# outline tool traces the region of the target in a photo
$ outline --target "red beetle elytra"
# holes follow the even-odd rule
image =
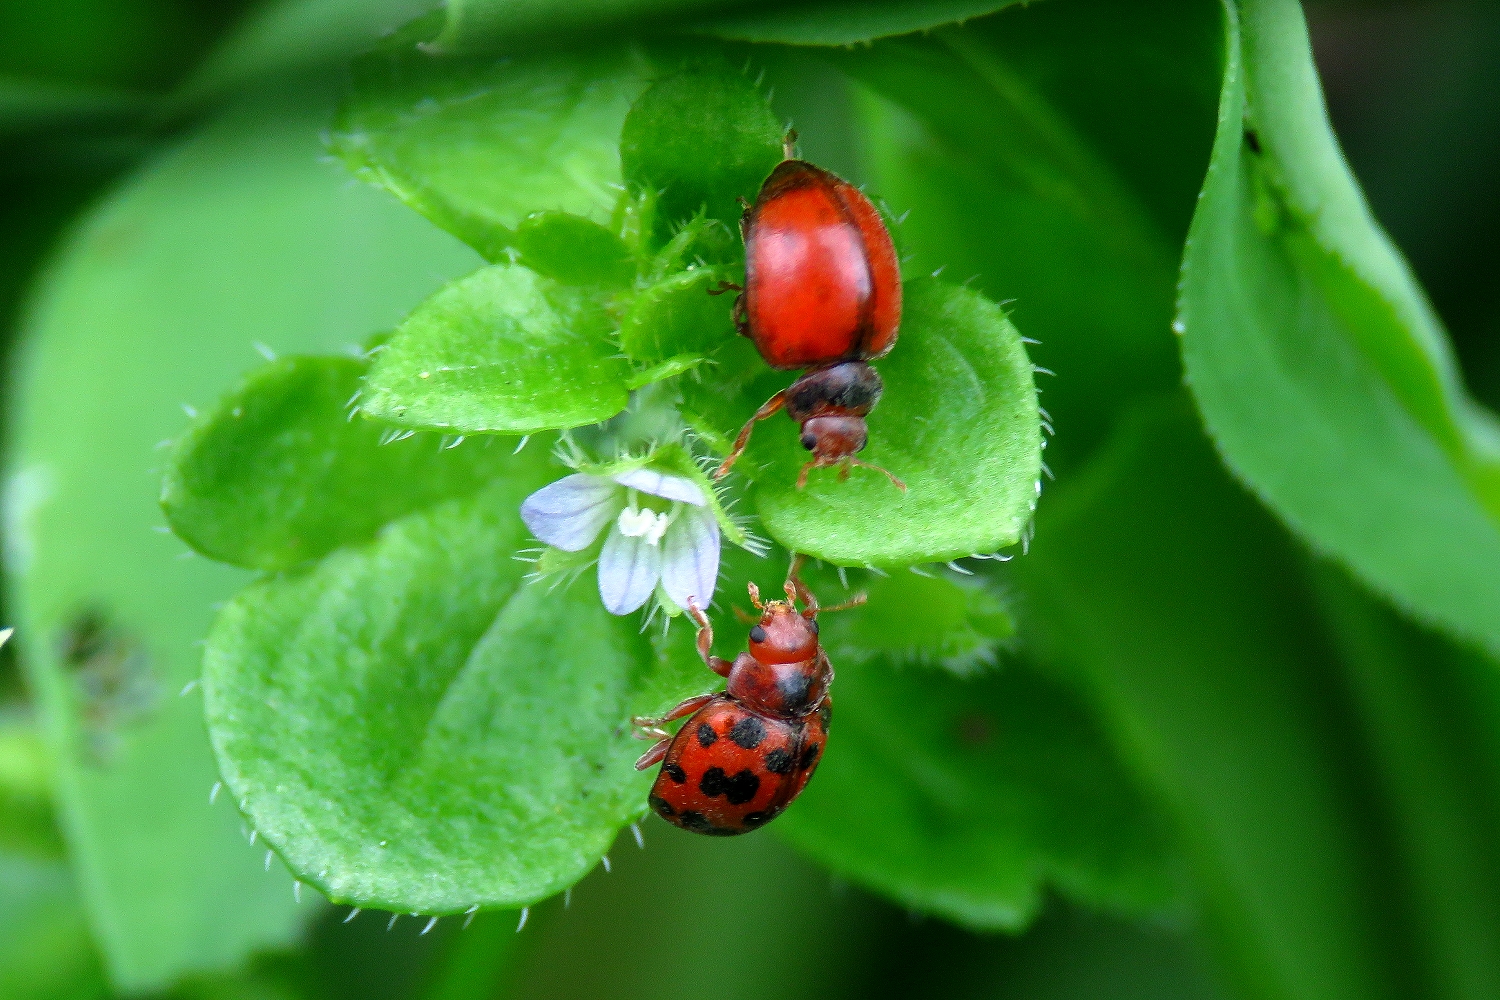
[[[795,567],[785,586],[786,600],[762,602],[754,582],[748,588],[753,605],[762,612],[759,622],[750,629],[748,648],[732,662],[710,654],[714,632],[702,610],[690,598],[689,611],[698,625],[697,648],[707,667],[728,679],[726,691],[688,698],[660,718],[634,718],[646,737],[662,737],[635,765],[638,771],[662,763],[648,798],[651,808],[670,823],[693,832],[723,836],[740,834],[758,828],[778,816],[809,782],[825,746],[832,706],[828,693],[834,671],[819,644],[816,617],[820,609],[812,593],[798,580]],[[684,716],[691,716],[674,737],[659,727]],[[830,611],[863,603],[863,594],[846,604],[821,610]],[[795,605],[799,597],[806,607],[799,613]]]
[[[899,266],[892,239],[877,210],[863,193],[832,173],[793,156],[794,131],[785,140],[785,160],[776,167],[740,220],[746,252],[746,282],[744,287],[726,284],[715,291],[739,290],[733,317],[740,333],[751,338],[764,360],[776,370],[810,370],[765,403],[744,427],[714,477],[724,476],[745,448],[755,424],[784,408],[801,427],[801,443],[814,455],[800,472],[797,485],[804,487],[809,469],[841,464],[843,479],[852,464],[880,470],[904,491],[905,485],[889,472],[854,458],[867,442],[866,417],[881,397],[882,381],[868,362],[886,355],[896,343],[901,314],[902,290]]]

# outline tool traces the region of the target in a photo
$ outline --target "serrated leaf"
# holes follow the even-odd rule
[[[1152,912],[1175,902],[1171,843],[1164,823],[1135,789],[1087,713],[1065,691],[1017,666],[968,682],[930,671],[898,668],[879,660],[839,671],[827,751],[813,783],[777,826],[793,844],[839,873],[913,908],[980,930],[1020,930],[1036,916],[1048,884],[1079,900],[1113,909]]]
[[[721,270],[709,267],[676,272],[640,290],[631,301],[621,323],[619,333],[621,348],[634,361],[653,364],[681,354],[700,355],[718,348],[727,336],[733,335],[732,295],[709,295],[725,277]]]
[[[1495,419],[1465,395],[1447,337],[1399,254],[1372,218],[1329,130],[1300,9],[1294,3],[1253,1],[1230,8],[1218,137],[1184,261],[1178,323],[1189,382],[1212,437],[1229,466],[1299,535],[1410,613],[1460,639],[1500,653],[1500,436]]]
[[[523,267],[502,265],[483,269],[445,287],[413,311],[376,355],[359,408],[368,417],[400,426],[460,433],[524,433],[573,427],[602,421],[623,410],[628,400],[625,383],[630,369],[609,339],[609,319],[597,299],[559,285]]]
[[[352,88],[335,122],[331,146],[355,174],[390,191],[432,222],[458,236],[491,261],[505,260],[522,219],[536,212],[568,213],[599,224],[610,222],[622,182],[618,144],[623,121],[632,101],[647,86],[640,58],[627,51],[464,58],[435,56],[404,40],[355,61]]]
[[[621,166],[627,183],[635,188],[660,192],[657,207],[659,225],[681,223],[703,210],[709,218],[737,225],[741,212],[737,198],[753,199],[761,184],[781,160],[784,127],[757,84],[744,74],[725,70],[696,69],[661,78],[638,97],[626,117],[620,139]]]
[[[911,565],[991,552],[1019,542],[1039,493],[1041,433],[1032,368],[1019,335],[999,307],[969,289],[920,278],[907,284],[900,339],[891,354],[877,362],[886,393],[869,417],[869,445],[859,458],[887,469],[906,483],[907,491],[898,491],[880,472],[856,468],[846,482],[833,470],[814,470],[805,489],[796,489],[797,474],[807,459],[794,426],[780,416],[759,426],[743,463],[754,476],[752,499],[766,531],[786,548],[845,565]]]
[[[517,512],[522,499],[552,474],[544,469],[392,524],[370,547],[335,553],[306,575],[269,580],[244,591],[224,610],[212,633],[205,659],[205,694],[210,731],[228,785],[259,832],[296,873],[338,902],[438,915],[483,906],[523,906],[558,892],[594,867],[620,827],[643,813],[649,778],[630,767],[642,747],[630,737],[630,715],[659,710],[712,684],[680,632],[671,654],[655,648],[633,620],[610,617],[590,586],[551,590],[522,584],[523,564],[511,558],[527,537]]]
[[[628,287],[636,273],[636,263],[629,249],[621,239],[606,228],[579,216],[558,212],[539,212],[526,217],[517,225],[514,240],[522,265],[564,284],[598,286],[614,289]]]
[[[259,340],[275,351],[336,351],[392,323],[446,275],[462,274],[477,264],[473,253],[378,193],[349,185],[341,171],[319,161],[319,136],[332,102],[309,90],[292,106],[274,101],[234,107],[170,149],[86,214],[39,285],[22,332],[9,418],[5,583],[41,727],[54,761],[57,808],[94,935],[115,982],[129,991],[156,990],[189,971],[238,965],[249,952],[288,944],[313,908],[293,904],[291,881],[279,865],[266,874],[261,852],[246,845],[239,815],[224,797],[207,804],[217,773],[195,695],[176,696],[197,674],[213,606],[245,582],[245,574],[200,558],[184,560],[182,544],[164,534],[155,487],[165,455],[158,446],[185,426],[182,403],[208,405],[260,360],[250,346]]]
[[[442,499],[475,491],[504,468],[510,448],[491,448],[486,440],[459,449],[431,434],[386,442],[380,426],[353,418],[350,408],[362,389],[367,362],[350,357],[302,357],[283,358],[261,367],[192,424],[176,444],[163,486],[162,505],[174,532],[206,556],[249,568],[275,571],[315,559],[340,546],[364,541],[386,522]]]

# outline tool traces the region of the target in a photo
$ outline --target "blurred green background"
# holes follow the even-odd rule
[[[238,0],[59,0],[49,5],[0,0],[0,311],[8,397],[16,393],[15,334],[37,303],[27,297],[69,239],[88,239],[97,259],[71,262],[53,281],[82,281],[77,269],[130,270],[139,214],[181,212],[162,260],[226,259],[223,267],[200,267],[181,301],[144,303],[139,315],[121,317],[117,344],[67,349],[58,362],[83,382],[100,365],[135,372],[138,405],[204,404],[253,360],[252,339],[276,348],[355,342],[476,259],[423,222],[338,174],[314,143],[278,139],[290,116],[326,116],[345,56],[369,39],[334,3],[312,20]],[[424,934],[425,921],[368,913],[352,919],[308,898],[294,904],[285,874],[268,875],[264,899],[217,895],[208,911],[161,920],[162,935],[193,922],[243,921],[237,941],[259,953],[247,966],[206,951],[199,968],[143,991],[181,997],[390,998],[637,996],[1201,998],[1234,996],[1199,919],[1187,912],[1145,924],[1051,900],[1035,926],[1017,936],[975,934],[901,909],[831,877],[769,834],[727,842],[691,837],[651,823],[643,852],[622,837],[610,873],[594,872],[570,896],[539,906],[518,935],[516,914],[483,914],[466,931],[449,919]],[[1318,3],[1306,7],[1333,125],[1378,217],[1405,252],[1450,332],[1473,395],[1494,409],[1500,400],[1500,8],[1488,2]],[[0,998],[114,996],[97,944],[99,936],[132,932],[91,923],[68,861],[80,845],[54,828],[49,766],[28,705],[29,692],[7,648],[0,676]],[[100,714],[132,712],[129,652],[111,653],[111,626],[77,611],[81,662],[102,665]],[[313,212],[329,212],[326,239],[290,259],[269,237],[266,250],[218,244],[233,219],[316,229]],[[108,576],[115,591],[147,585],[128,572],[134,546],[157,567],[178,556],[161,537],[134,537],[102,567],[83,535],[72,574]],[[306,328],[257,336],[255,288],[304,281]],[[143,886],[213,875],[180,869],[137,830],[112,845],[85,845],[139,866]],[[141,502],[115,524],[107,514],[94,519],[102,535],[135,530],[154,505],[153,474],[131,454],[97,474],[137,483]],[[162,600],[204,590],[227,595],[242,578],[218,567],[164,583]],[[193,165],[249,151],[264,154],[241,162],[231,190],[200,190]],[[58,396],[57,435],[88,435],[101,418],[75,398]],[[832,128],[803,130],[829,160],[856,163],[865,152]],[[306,186],[306,205],[257,208],[260,181]],[[172,341],[141,347],[133,337],[165,315],[177,317]],[[170,641],[188,650],[207,624],[194,608]],[[846,97],[831,81],[826,104],[807,107],[806,119],[836,118]],[[211,773],[204,777],[201,821],[233,830],[232,809],[210,814]],[[302,933],[280,940],[273,913],[300,906]],[[231,839],[232,865],[260,867],[260,849]],[[80,231],[80,218],[123,184],[129,193]],[[1497,767],[1488,745],[1464,749],[1477,771]],[[386,25],[399,25],[414,5],[391,2]],[[1476,948],[1489,949],[1500,928],[1480,927]],[[1479,830],[1480,851],[1492,851],[1498,827]],[[48,487],[11,478],[9,510],[18,491]],[[400,245],[394,255],[368,252],[370,240]],[[166,437],[181,416],[156,412]],[[178,724],[189,729],[202,721],[184,708]],[[248,108],[235,120],[217,118],[224,107]],[[81,315],[79,323],[109,324],[111,315]],[[1182,125],[1209,134],[1212,117]],[[1423,658],[1423,635],[1407,642]],[[1458,714],[1466,698],[1448,691]]]

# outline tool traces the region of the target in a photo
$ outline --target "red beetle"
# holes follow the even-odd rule
[[[711,655],[712,627],[695,601],[689,598],[689,611],[698,625],[697,648],[707,667],[728,679],[727,691],[688,698],[660,718],[634,718],[646,737],[662,737],[635,765],[638,771],[662,763],[647,801],[659,816],[684,829],[709,835],[730,836],[754,830],[779,815],[810,781],[826,743],[832,705],[828,693],[834,671],[819,644],[816,617],[821,608],[794,571],[785,585],[786,601],[761,602],[755,583],[748,584],[750,598],[762,617],[749,631],[748,652],[741,652],[733,662]],[[659,727],[684,716],[690,716],[674,737]],[[830,611],[863,603],[863,594],[846,604],[821,610]],[[806,607],[799,613],[794,606],[799,597]]]
[[[801,444],[814,454],[797,479],[801,488],[811,468],[842,465],[841,479],[853,464],[878,469],[903,491],[906,486],[888,471],[853,458],[867,443],[866,417],[881,396],[882,381],[868,362],[886,355],[896,343],[901,314],[902,290],[898,261],[890,234],[873,204],[857,189],[832,173],[793,157],[794,131],[785,141],[785,160],[771,173],[740,221],[746,252],[746,285],[724,285],[715,291],[737,290],[733,319],[740,333],[751,338],[766,363],[779,370],[810,369],[787,389],[772,396],[745,425],[714,477],[724,476],[745,448],[756,422],[784,409],[801,427]]]

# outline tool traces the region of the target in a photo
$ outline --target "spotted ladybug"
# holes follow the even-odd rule
[[[866,418],[882,394],[882,380],[868,362],[888,354],[897,338],[902,306],[901,276],[892,238],[878,211],[863,193],[834,174],[794,157],[795,132],[789,132],[784,145],[785,159],[772,172],[740,221],[746,256],[745,285],[724,284],[713,291],[738,291],[733,316],[738,331],[752,340],[763,359],[776,370],[808,370],[787,389],[773,395],[744,426],[714,477],[724,477],[745,448],[756,422],[784,409],[801,426],[801,444],[813,454],[798,476],[797,486],[804,487],[811,468],[839,465],[844,479],[854,464],[882,471],[903,492],[906,486],[890,472],[854,458],[867,442]]]
[[[688,698],[660,718],[634,718],[644,737],[663,737],[635,763],[638,770],[662,764],[648,799],[651,808],[665,820],[688,831],[720,836],[739,835],[764,825],[781,813],[809,782],[826,744],[832,707],[828,692],[834,671],[819,644],[816,617],[821,608],[794,572],[785,584],[786,600],[762,602],[754,582],[748,586],[751,602],[762,612],[758,623],[749,630],[748,649],[732,662],[710,654],[714,631],[703,612],[691,598],[688,610],[698,625],[697,648],[707,667],[728,680],[726,691]],[[674,736],[659,727],[686,715],[688,719]],[[863,594],[846,604],[821,610],[830,611],[863,603]],[[799,597],[806,607],[800,612],[795,607]]]

